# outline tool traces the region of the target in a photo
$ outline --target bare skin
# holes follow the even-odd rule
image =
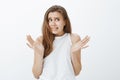
[[[81,49],[89,47],[85,44],[87,44],[90,38],[91,37],[86,36],[85,38],[81,40],[79,36],[80,35],[74,34],[72,34],[71,37],[72,42],[71,53],[71,60],[73,67],[75,75],[77,76],[80,72],[82,68],[81,61]]]
[[[32,69],[33,74],[36,79],[39,79],[40,74],[41,75],[43,67],[43,58],[44,52],[44,48],[42,44],[42,40],[41,39],[43,38],[37,38],[37,39],[35,42],[30,35],[27,35],[27,41],[28,41],[27,45],[34,50],[34,63]]]
[[[75,34],[71,34],[72,45],[71,48],[71,60],[73,67],[75,75],[78,75],[80,72],[82,67],[81,62],[81,49],[88,47],[86,45],[88,42],[90,38],[90,37],[87,36],[81,40],[79,36],[80,35]],[[44,48],[42,44],[42,37],[37,38],[37,39],[35,42],[29,34],[27,37],[27,41],[28,41],[27,45],[34,50],[34,62],[32,70],[35,77],[36,78],[38,79],[42,72],[43,68],[43,65],[44,61],[43,63]],[[66,22],[61,14],[61,13],[54,11],[56,12],[50,12],[48,15],[48,23],[51,30],[53,34],[55,34],[57,36],[61,36],[65,33],[63,29],[64,29]]]
[[[80,73],[82,65],[81,67],[81,60],[80,62],[81,58],[81,49],[88,47],[86,44],[87,44],[90,39],[91,38],[87,36],[81,40],[79,36],[75,34],[72,34],[71,37],[72,41],[71,54],[71,59],[73,66],[75,74],[76,75],[78,75]],[[33,69],[32,70],[35,77],[35,78],[39,78],[40,74],[41,75],[43,67],[43,56],[44,50],[43,46],[41,42],[42,42],[42,38],[41,40],[42,36],[41,38],[39,37],[35,42],[29,34],[27,37],[27,41],[28,41],[27,45],[34,50],[34,60]]]

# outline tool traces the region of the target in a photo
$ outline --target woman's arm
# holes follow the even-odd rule
[[[76,51],[72,51],[71,49],[71,60],[73,67],[75,75],[78,75],[80,72],[82,68],[81,61],[81,49],[80,49]],[[81,40],[79,36],[76,34],[71,34],[72,45],[75,45],[77,42]]]
[[[43,68],[43,58],[38,52],[34,52],[34,61],[32,69],[33,74],[35,78],[39,79],[40,74],[41,75]]]
[[[42,37],[37,38],[37,40],[35,41],[32,39],[30,35],[29,36],[28,34],[27,39],[29,43],[27,43],[28,46],[34,50],[34,60],[32,70],[33,74],[36,79],[39,79],[40,74],[41,75],[43,68],[43,58],[44,52],[44,48],[42,44]]]
[[[88,42],[90,38],[91,37],[87,36],[83,39],[81,40],[79,36],[80,35],[75,34],[71,34],[72,45],[71,50],[71,59],[73,66],[73,70],[74,68],[75,75],[78,75],[80,72],[82,68],[81,61],[81,49],[88,47],[86,45]]]
[[[42,37],[41,37],[37,38],[37,39],[33,45],[34,47],[33,46],[34,52],[34,61],[32,71],[35,78],[39,79],[40,74],[41,75],[43,68],[43,58],[44,52],[44,48],[42,44]]]

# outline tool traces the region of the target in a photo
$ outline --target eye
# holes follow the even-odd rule
[[[50,18],[49,17],[48,22],[52,22],[52,19]]]
[[[60,21],[60,19],[58,18],[56,18],[55,21]]]

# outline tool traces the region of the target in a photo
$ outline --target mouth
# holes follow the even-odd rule
[[[56,28],[50,29],[53,31],[55,31],[59,29],[57,26]]]

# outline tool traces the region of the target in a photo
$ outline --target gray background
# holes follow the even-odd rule
[[[51,5],[58,4],[66,8],[67,11],[69,15],[72,25],[73,33],[77,33],[78,34],[83,38],[87,35],[91,37],[88,48],[82,50],[82,69],[81,73],[77,77],[78,80],[120,80],[120,62],[119,64],[120,58],[119,59],[120,53],[120,4],[120,0],[75,0],[55,0],[57,1],[51,0],[20,0],[1,0],[0,3],[0,80],[32,80],[34,79],[32,73],[33,55],[33,51],[29,48],[26,45],[26,35],[29,34],[36,40],[37,36],[41,35],[41,27],[43,20],[43,16],[45,12]]]

